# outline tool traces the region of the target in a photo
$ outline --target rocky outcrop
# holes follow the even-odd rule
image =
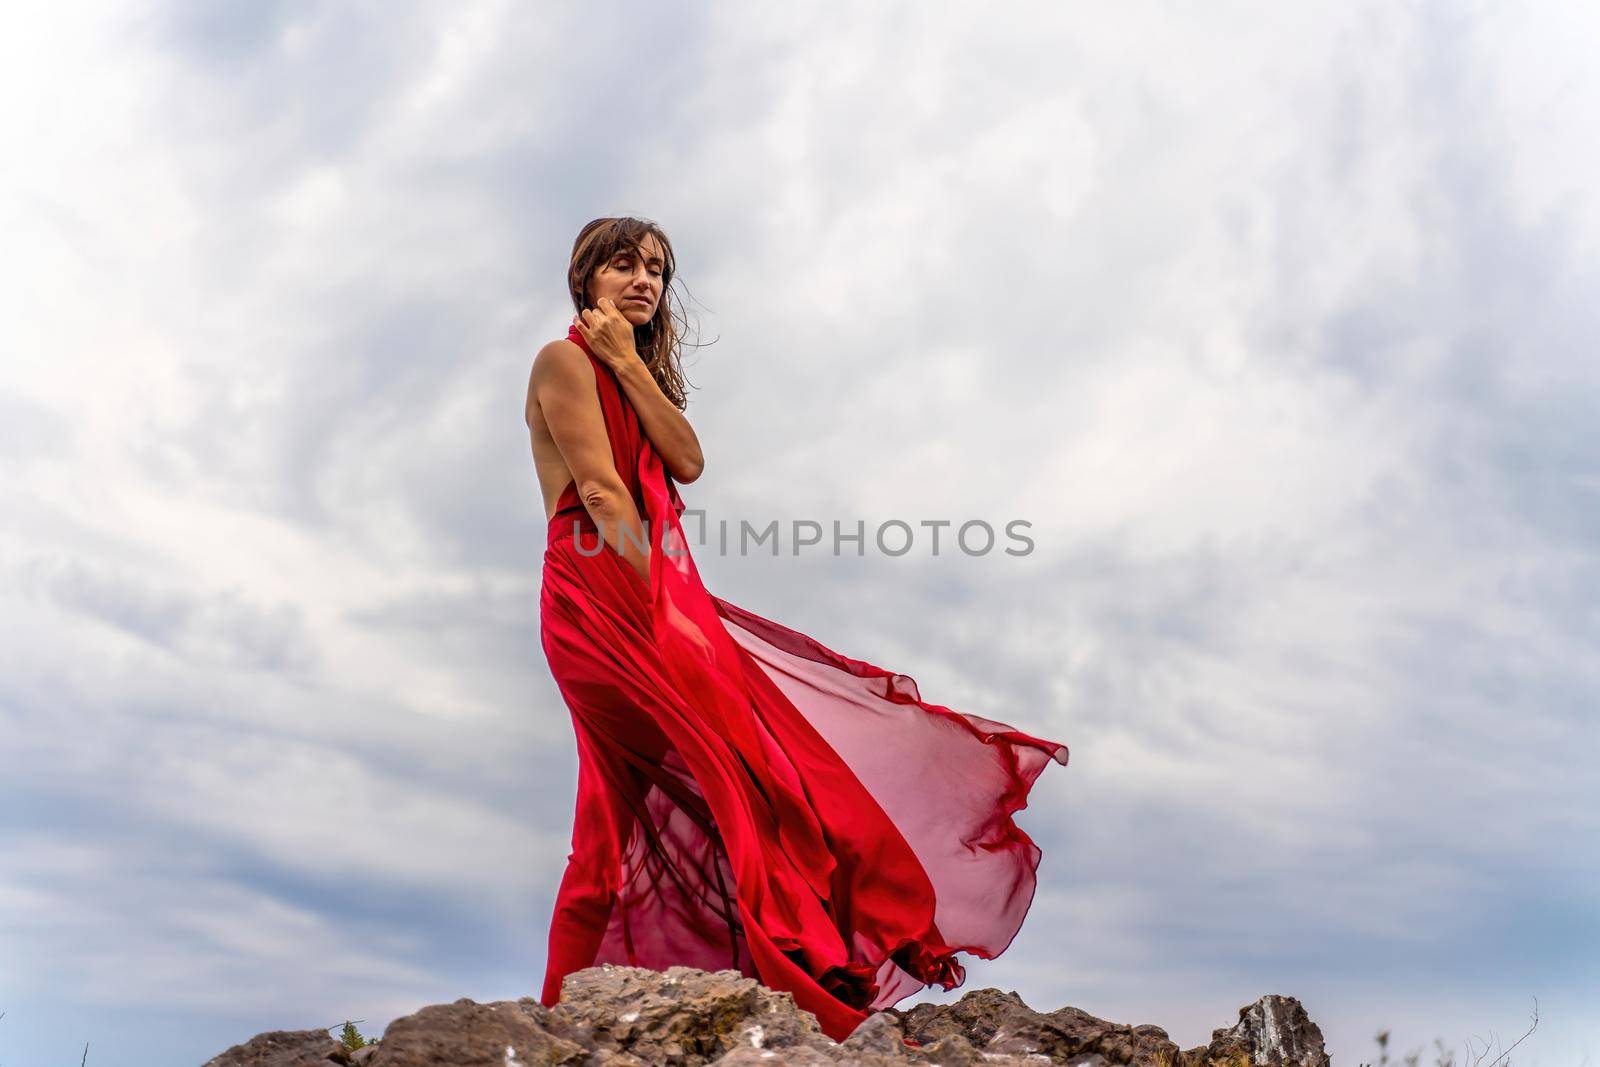
[[[1016,993],[981,988],[948,1005],[925,1004],[875,1013],[841,1044],[826,1038],[812,1015],[797,1008],[788,993],[775,992],[731,970],[710,973],[682,966],[659,971],[606,965],[568,975],[559,1005],[548,1009],[531,998],[480,1004],[469,999],[427,1007],[390,1023],[380,1042],[350,1052],[323,1030],[266,1032],[209,1060],[203,1067],[516,1067],[699,1067],[932,1064],[948,1067],[1006,1067],[1052,1063],[1094,1067],[1330,1067],[1320,1031],[1293,997],[1268,995],[1241,1009],[1236,1025],[1215,1030],[1210,1044],[1181,1051],[1160,1026],[1115,1024],[1068,1006],[1047,1013],[1031,1009]]]
[[[1267,995],[1240,1009],[1239,1020],[1233,1027],[1215,1030],[1210,1045],[1184,1053],[1188,1064],[1292,1064],[1304,1067],[1330,1067],[1322,1033],[1296,998],[1277,995]]]

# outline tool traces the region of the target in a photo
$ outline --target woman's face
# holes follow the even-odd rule
[[[620,250],[607,262],[597,268],[591,278],[588,287],[589,307],[597,307],[601,298],[610,297],[620,312],[634,325],[643,325],[651,320],[661,299],[663,263],[660,244],[648,233],[641,242],[642,256],[630,249]]]

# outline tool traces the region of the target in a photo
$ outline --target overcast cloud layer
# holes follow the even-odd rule
[[[686,362],[707,471],[683,496],[714,521],[1029,521],[1030,555],[911,552],[742,558],[697,550],[710,589],[846,653],[914,676],[926,698],[1068,743],[1071,765],[1047,769],[1019,821],[1045,852],[1033,912],[1000,961],[970,960],[967,987],[1015,989],[1030,1003],[1161,1025],[1187,1048],[1265,992],[1300,996],[1343,1065],[1374,1057],[1373,1033],[1392,1028],[1394,1049],[1512,1042],[1539,1001],[1540,1026],[1512,1061],[1575,1067],[1594,1054],[1600,1004],[1599,445],[1600,77],[1586,62],[1600,19],[1579,4],[787,5],[254,4],[15,5],[0,44],[0,294],[0,729],[0,1061],[158,1063],[197,1062],[259,1031],[360,1021],[367,1034],[426,1003],[536,994],[552,900],[568,847],[576,772],[570,724],[539,649],[535,604],[545,532],[521,411],[532,353],[568,327],[564,265],[578,226],[605,213],[652,217],[673,239],[701,341]]]

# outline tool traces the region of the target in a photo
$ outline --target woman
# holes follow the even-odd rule
[[[543,650],[572,718],[580,758],[572,848],[556,899],[542,1003],[556,1004],[565,974],[600,963],[735,969],[793,997],[841,1042],[869,1014],[935,983],[950,990],[966,977],[956,951],[993,959],[1009,945],[1031,904],[1040,851],[1012,819],[1047,763],[1068,761],[1068,748],[983,718],[921,701],[913,679],[836,653],[810,638],[714,596],[702,585],[679,521],[678,483],[694,482],[704,466],[699,443],[687,420],[669,292],[675,266],[671,245],[655,223],[610,217],[584,226],[573,247],[568,284],[577,314],[566,338],[545,344],[533,362],[526,413],[549,525],[540,602]]]

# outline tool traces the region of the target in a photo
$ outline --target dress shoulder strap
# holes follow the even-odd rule
[[[569,327],[567,339],[578,345],[589,358],[592,367],[598,371],[601,367],[601,362],[590,347],[587,341],[575,325],[574,325]]]

